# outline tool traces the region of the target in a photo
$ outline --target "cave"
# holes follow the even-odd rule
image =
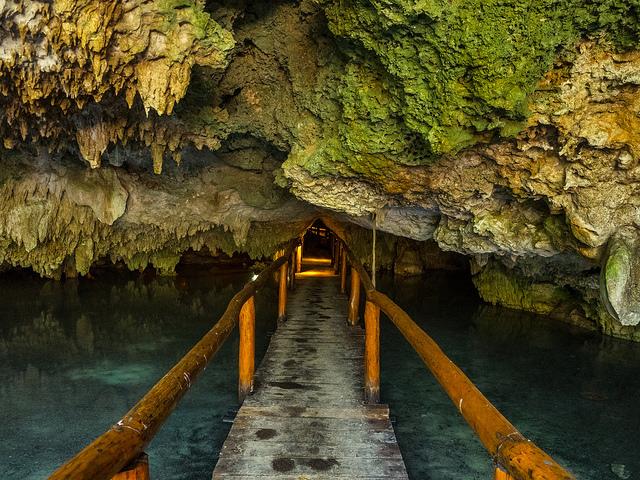
[[[103,2],[96,0],[10,0],[0,3],[0,281],[0,422],[5,433],[0,449],[0,478],[21,479],[215,478],[582,479],[640,479],[640,455],[632,444],[640,428],[635,400],[640,394],[640,27],[638,4],[631,0],[418,1],[328,0],[158,0]],[[253,433],[251,414],[265,423]],[[354,433],[365,424],[383,430]],[[310,431],[295,430],[312,417]],[[351,440],[335,436],[351,428]]]

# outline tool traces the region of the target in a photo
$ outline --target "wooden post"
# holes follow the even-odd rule
[[[279,292],[278,315],[278,322],[284,322],[286,319],[286,313],[287,291],[287,271],[288,263],[285,262],[280,268],[279,279]]]
[[[334,268],[334,272],[336,275],[339,271],[340,262],[341,258],[341,246],[339,241],[336,241],[335,254]]]
[[[332,267],[334,265],[336,260],[335,249],[335,238],[332,233],[331,235],[330,233],[329,240],[330,238],[331,254],[331,263]]]
[[[113,476],[111,480],[150,480],[148,458],[147,453],[142,453],[137,459],[120,472],[114,476]]]
[[[365,364],[365,403],[378,403],[380,399],[380,350],[379,339],[380,333],[379,320],[380,310],[378,306],[367,300],[365,307],[365,356],[364,360]]]
[[[346,292],[347,268],[346,249],[342,246],[341,253],[341,287],[340,289],[341,293],[345,294]]]
[[[358,315],[360,295],[360,280],[359,275],[356,269],[352,265],[351,272],[351,284],[349,306],[348,320],[351,325],[354,326],[358,323]]]
[[[255,366],[255,305],[254,298],[252,295],[243,305],[240,311],[239,318],[239,364],[238,399],[241,404],[249,393],[253,391],[253,381]]]
[[[516,480],[511,475],[499,466],[496,466],[494,480]]]
[[[293,267],[289,269],[290,279],[289,288],[294,291],[296,279],[296,268],[293,268],[294,265],[296,265],[296,261],[297,257],[295,250],[293,251],[291,255],[289,264]]]
[[[296,247],[295,253],[296,252],[295,272],[301,272],[302,266],[303,247],[302,243]]]

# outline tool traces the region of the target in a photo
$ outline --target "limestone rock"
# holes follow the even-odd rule
[[[621,229],[610,239],[603,265],[601,272],[601,293],[603,302],[609,313],[623,325],[629,325],[634,326],[640,324],[640,234],[636,228]]]
[[[125,213],[128,193],[119,180],[115,170],[106,168],[101,170],[76,172],[67,170],[63,174],[66,178],[65,193],[72,202],[78,205],[90,207],[96,217],[100,222],[111,225]]]
[[[369,262],[372,219],[378,229],[377,265],[405,273],[417,273],[444,258],[434,247],[470,258],[477,288],[486,301],[554,315],[620,337],[638,339],[635,280],[635,231],[640,224],[640,59],[637,22],[625,21],[634,8],[632,0],[577,5],[573,0],[514,3],[384,1],[217,2],[157,0],[102,2],[96,0],[0,1],[0,132],[5,150],[0,150],[0,265],[26,266],[48,277],[86,273],[95,261],[123,262],[133,270],[151,265],[169,275],[184,250],[246,251],[255,257],[268,254],[320,213],[342,221],[357,254]],[[477,7],[482,3],[484,15],[478,22]]]
[[[81,155],[94,168],[100,165],[100,157],[111,143],[124,140],[136,131],[126,130],[126,118],[103,118],[115,107],[121,109],[126,103],[131,109],[137,96],[147,116],[152,109],[159,114],[170,114],[179,100],[185,96],[194,64],[221,69],[228,63],[227,57],[234,44],[232,33],[224,29],[205,13],[203,1],[146,0],[141,2],[105,2],[94,0],[10,1],[0,3],[0,106],[4,112],[0,120],[0,134],[8,148],[25,141],[50,143],[52,148],[59,149],[71,138],[77,141]]]
[[[88,170],[73,164],[59,164],[46,173],[18,158],[14,158],[12,167],[20,176],[4,178],[0,185],[0,250],[3,261],[16,266],[29,266],[44,276],[57,278],[70,260],[77,273],[86,274],[93,263],[99,259],[124,262],[132,269],[142,269],[151,264],[161,273],[171,274],[182,252],[190,248],[198,250],[205,246],[212,252],[220,251],[231,254],[235,251],[248,252],[255,257],[271,254],[280,243],[293,237],[309,223],[315,214],[313,209],[289,197],[282,199],[278,209],[245,204],[238,190],[242,188],[242,170],[234,170],[238,184],[232,187],[219,181],[220,173],[233,167],[218,164],[201,171],[199,176],[181,181],[175,178],[154,176],[153,172],[130,174],[121,169],[107,168]]]

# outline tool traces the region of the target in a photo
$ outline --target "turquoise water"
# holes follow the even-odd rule
[[[250,277],[246,274],[235,275],[138,281],[125,278],[59,283],[24,277],[4,278],[0,282],[0,402],[0,479],[45,479],[52,471],[120,418],[217,320],[231,298]],[[220,448],[230,426],[222,421],[229,409],[236,407],[237,337],[231,337],[188,393],[147,450],[150,457],[152,479],[175,479],[210,478]],[[269,288],[256,296],[257,352],[264,353],[267,332],[274,327],[276,312],[273,302],[275,292]]]
[[[595,480],[616,479],[640,479],[640,344],[607,338],[533,315],[484,305],[478,301],[467,278],[445,273],[432,273],[428,277],[395,283],[384,278],[380,289],[390,294],[463,370],[489,399],[518,429],[581,479]],[[445,394],[404,339],[389,321],[383,319],[381,324],[382,364],[382,400],[390,404],[392,414],[396,415],[396,433],[411,477],[415,479],[491,479],[491,461],[481,445]]]
[[[41,479],[116,421],[208,330],[250,275],[246,274],[142,280],[123,276],[57,283],[26,276],[3,277],[0,281],[0,459],[0,479]],[[436,273],[424,278],[394,282],[383,277],[380,289],[390,294],[431,334],[497,407],[524,433],[582,479],[640,479],[640,414],[636,405],[640,396],[640,345],[602,337],[530,315],[481,305],[466,277]],[[491,461],[449,400],[395,328],[382,319],[382,398],[391,405],[400,444],[412,479],[491,479]],[[237,337],[231,337],[148,448],[154,479],[209,479],[229,425],[221,420],[236,403]],[[276,316],[275,289],[257,295],[257,350],[262,353]]]

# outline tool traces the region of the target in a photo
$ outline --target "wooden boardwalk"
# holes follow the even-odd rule
[[[262,362],[256,373],[254,393],[247,398],[240,409],[223,447],[212,479],[371,479],[408,479],[406,469],[399,450],[386,405],[363,405],[363,329],[347,325],[347,298],[339,293],[339,278],[334,276],[307,276],[301,274],[288,304],[288,320],[278,327]]]

